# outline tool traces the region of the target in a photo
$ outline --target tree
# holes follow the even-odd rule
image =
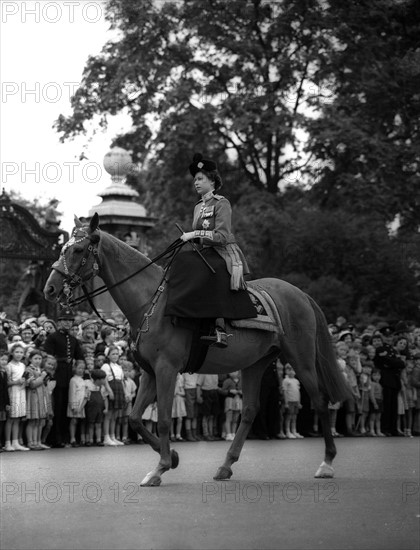
[[[418,189],[420,173],[420,52],[418,39],[420,32],[420,4],[414,0],[399,2],[392,0],[360,0],[356,2],[340,0],[330,4],[328,28],[335,27],[336,44],[327,62],[320,66],[319,77],[324,83],[329,81],[334,100],[323,104],[313,98],[312,103],[321,114],[309,126],[310,139],[307,146],[308,153],[314,154],[320,162],[317,181],[313,189],[315,198],[325,207],[336,208],[345,205],[353,212],[375,213],[385,222],[391,222],[398,214],[405,231],[415,230],[420,224],[420,207]]]
[[[194,135],[194,142],[207,152],[219,147],[230,154],[246,178],[257,188],[277,194],[279,184],[309,160],[302,157],[299,130],[304,128],[307,115],[305,109],[310,98],[319,93],[314,80],[321,59],[327,56],[331,45],[329,33],[325,29],[325,10],[317,0],[296,0],[292,2],[277,2],[230,0],[170,2],[110,0],[107,5],[107,18],[117,36],[106,44],[98,56],[89,58],[80,87],[72,99],[72,114],[68,117],[61,115],[55,124],[63,140],[87,132],[87,122],[99,116],[99,126],[105,126],[109,117],[125,110],[130,114],[133,122],[133,132],[124,137],[124,144],[132,150],[136,159],[144,160],[151,152],[157,160],[161,151],[170,145],[176,128],[186,120],[202,121],[202,127],[209,130],[202,143]],[[197,146],[190,141],[185,151],[189,160]]]

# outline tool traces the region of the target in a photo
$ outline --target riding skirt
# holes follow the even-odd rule
[[[246,290],[230,290],[230,276],[223,258],[211,247],[200,249],[201,253],[214,270],[213,274],[196,251],[181,251],[175,258],[169,272],[168,289],[168,298],[166,306],[165,315],[187,318],[212,318],[241,319],[257,317],[257,313]]]

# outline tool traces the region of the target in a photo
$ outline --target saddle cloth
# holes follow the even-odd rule
[[[256,318],[243,319],[237,320],[229,320],[229,323],[236,328],[242,328],[257,329],[276,333],[280,334],[284,334],[284,330],[278,310],[272,298],[265,290],[260,287],[252,287],[248,282],[247,290],[253,303],[257,310],[258,314]]]

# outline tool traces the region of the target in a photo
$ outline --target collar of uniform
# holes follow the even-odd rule
[[[214,197],[213,192],[214,191],[209,191],[209,192],[202,196],[202,201],[204,206],[210,199]]]

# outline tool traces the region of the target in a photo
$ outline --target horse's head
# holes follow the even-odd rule
[[[71,238],[63,246],[58,260],[53,264],[51,273],[44,287],[44,295],[47,301],[59,301],[64,294],[67,305],[71,297],[73,289],[85,283],[97,274],[99,269],[98,260],[98,245],[100,238],[98,231],[99,217],[96,212],[88,225],[84,225],[75,215],[75,226],[72,232]]]

